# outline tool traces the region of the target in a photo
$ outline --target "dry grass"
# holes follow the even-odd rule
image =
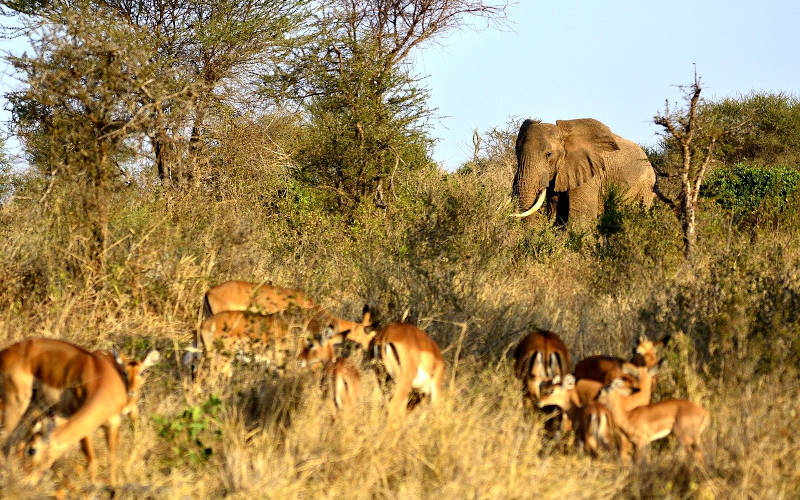
[[[145,189],[122,192],[115,201],[107,275],[84,273],[68,231],[22,197],[2,207],[0,227],[0,346],[32,335],[62,338],[96,349],[115,345],[142,356],[151,345],[168,354],[150,376],[141,398],[141,420],[123,428],[120,458],[120,484],[112,490],[116,498],[261,498],[420,497],[463,498],[686,498],[792,498],[800,491],[800,434],[798,370],[800,244],[794,227],[738,234],[710,210],[702,222],[700,259],[694,271],[681,264],[678,234],[668,212],[629,213],[626,230],[604,246],[595,236],[550,229],[544,220],[527,229],[507,218],[509,180],[499,174],[444,175],[434,170],[398,177],[391,206],[385,213],[369,207],[349,218],[304,203],[281,189],[258,193],[258,182],[232,179],[213,196],[201,191],[178,196]],[[336,313],[355,320],[365,301],[387,322],[407,316],[442,345],[448,365],[445,394],[437,408],[423,404],[401,423],[386,422],[382,395],[370,373],[365,373],[364,399],[354,413],[333,420],[313,376],[300,374],[280,379],[255,366],[239,366],[232,380],[198,388],[181,382],[179,360],[197,322],[202,292],[211,284],[230,278],[261,280],[303,288]],[[645,462],[628,468],[611,456],[591,461],[546,438],[541,415],[526,415],[505,351],[534,325],[560,332],[576,358],[595,353],[626,355],[638,335],[673,335],[655,397],[685,397],[701,403],[712,413],[712,423],[705,436],[706,468],[685,461],[674,442],[653,445]],[[20,487],[13,464],[0,465],[0,497],[19,498],[48,496],[61,492],[72,498],[92,490],[82,469],[85,461],[76,445],[33,491]],[[280,175],[266,170],[264,186],[281,186]],[[104,445],[100,444],[100,478],[105,477]]]

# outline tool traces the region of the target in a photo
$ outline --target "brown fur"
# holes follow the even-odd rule
[[[335,410],[339,410],[343,408],[352,408],[359,398],[361,385],[360,378],[360,371],[350,360],[336,356],[332,340],[334,335],[332,328],[329,333],[318,336],[309,341],[300,353],[298,357],[304,365],[312,365],[316,363],[323,363],[323,372],[321,380],[321,385],[324,394],[332,396],[332,403]]]
[[[313,308],[301,311],[278,313],[266,315],[245,311],[226,311],[218,313],[203,321],[195,336],[193,344],[193,353],[184,358],[185,364],[194,366],[201,356],[207,356],[211,374],[230,374],[230,360],[224,361],[219,357],[219,352],[238,353],[247,357],[252,355],[278,368],[283,368],[288,357],[297,353],[301,338],[308,334],[317,335],[329,326],[337,336],[331,341],[336,344],[346,337],[355,339],[359,342],[368,343],[366,329],[369,324],[369,313],[365,312],[362,324],[338,318],[318,308]]]
[[[562,420],[562,431],[567,432],[575,426],[577,435],[591,453],[598,453],[597,439],[607,449],[613,447],[617,448],[625,460],[629,452],[627,445],[619,435],[611,435],[614,431],[613,421],[606,422],[602,419],[608,417],[605,408],[595,408],[595,400],[603,387],[599,382],[587,379],[575,381],[574,376],[568,375],[565,379],[547,387],[546,392],[537,403],[539,407],[554,405],[562,409],[564,413]],[[652,376],[650,369],[642,367],[639,371],[641,382],[642,390],[622,397],[621,403],[627,412],[636,407],[650,403]],[[630,384],[625,380],[619,379],[626,389],[630,391]],[[605,431],[601,426],[606,424]]]
[[[109,450],[108,458],[112,483],[116,481],[116,454],[120,416],[134,409],[139,387],[142,381],[141,372],[158,359],[157,353],[151,353],[144,362],[116,360],[114,356],[104,351],[91,353],[73,344],[54,339],[34,338],[11,345],[0,353],[0,374],[4,388],[3,441],[16,431],[22,417],[28,411],[35,388],[37,394],[62,423],[38,434],[25,449],[24,467],[36,481],[46,469],[75,442],[80,441],[87,458],[91,481],[95,481],[95,454],[90,440],[92,432],[101,426],[105,428]]]
[[[552,380],[555,376],[565,377],[569,371],[570,360],[568,348],[555,333],[543,330],[535,330],[522,339],[514,351],[514,371],[515,377],[523,381],[523,390],[527,397],[539,398],[539,385],[546,380]]]
[[[404,323],[392,323],[379,332],[372,341],[370,352],[373,358],[385,368],[387,374],[395,383],[395,390],[389,405],[389,415],[398,415],[404,413],[411,390],[430,397],[432,403],[436,403],[440,391],[445,365],[438,345],[422,330],[410,324]]]
[[[208,318],[215,314],[225,311],[248,311],[263,314],[271,314],[284,311],[291,308],[307,309],[316,307],[316,303],[300,290],[279,287],[269,284],[262,284],[236,280],[231,280],[210,288],[204,296],[203,311],[204,318]]]
[[[595,380],[604,384],[608,384],[615,379],[626,376],[625,365],[630,363],[636,366],[644,366],[648,368],[656,366],[659,362],[658,349],[663,347],[669,341],[669,336],[665,336],[661,340],[654,342],[641,335],[635,349],[634,354],[630,362],[617,357],[598,355],[587,357],[576,364],[574,374],[577,379],[588,379]]]
[[[700,449],[700,436],[709,423],[709,414],[702,406],[686,400],[670,399],[647,405],[637,407],[629,411],[625,410],[623,403],[624,389],[621,380],[617,379],[609,385],[605,386],[598,397],[598,401],[608,407],[616,424],[633,444],[637,460],[642,452],[649,443],[673,433],[687,450],[693,451],[696,461],[703,463],[703,455]]]

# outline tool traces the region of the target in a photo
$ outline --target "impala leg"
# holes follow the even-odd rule
[[[12,443],[6,443],[9,437],[15,430],[28,407],[32,396],[33,377],[29,376],[18,376],[14,377],[7,375],[4,378],[4,392],[5,396],[3,416],[3,427],[0,433],[0,443],[3,453],[7,454]]]
[[[87,461],[87,469],[90,479],[91,483],[96,483],[96,457],[93,446],[91,440],[91,435],[82,438],[80,442],[82,450],[86,457]]]
[[[389,403],[389,412],[390,416],[395,416],[405,414],[405,409],[408,403],[408,398],[412,388],[413,379],[409,377],[404,377],[403,379],[396,381],[395,393]]]
[[[436,371],[433,375],[433,379],[431,384],[430,393],[431,404],[435,405],[437,403],[444,373],[444,365],[442,364],[439,366],[437,366]]]
[[[112,485],[117,484],[117,451],[119,440],[119,433],[120,417],[115,415],[105,427],[108,449],[108,457],[110,481]]]
[[[623,463],[627,465],[631,465],[631,451],[632,445],[630,441],[622,434],[619,438],[619,448],[620,458]]]

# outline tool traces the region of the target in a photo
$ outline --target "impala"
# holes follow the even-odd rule
[[[331,394],[334,409],[339,410],[345,407],[352,408],[357,401],[360,393],[360,373],[358,369],[349,359],[336,356],[333,342],[335,335],[333,328],[327,327],[320,336],[316,336],[309,340],[298,356],[303,366],[323,363],[323,374],[321,380],[321,386],[325,395]]]
[[[634,445],[635,458],[638,459],[642,452],[650,442],[666,437],[673,432],[684,448],[693,452],[697,462],[703,463],[703,455],[700,449],[700,436],[709,423],[709,413],[701,406],[688,400],[674,399],[663,400],[656,403],[637,407],[629,411],[624,408],[623,397],[627,391],[621,379],[615,379],[611,384],[604,386],[596,400],[607,406],[613,417],[615,423],[625,435]]]
[[[594,401],[603,386],[599,382],[586,379],[576,380],[573,375],[569,374],[562,380],[558,378],[554,379],[552,384],[544,386],[542,398],[537,402],[537,407],[556,406],[562,410],[562,423],[561,431],[566,432],[572,430],[574,424],[579,441],[593,454],[598,454],[598,442],[607,449],[618,448],[624,458],[628,453],[628,447],[623,437],[616,433],[613,421],[609,420],[609,415],[604,407],[599,407]],[[645,380],[641,384],[647,388],[645,392],[641,391],[630,395],[622,403],[627,409],[644,404],[648,404],[650,397],[650,383]],[[642,377],[651,378],[651,374],[646,369]],[[631,382],[623,381],[629,388]]]
[[[87,460],[91,481],[95,483],[95,457],[90,435],[100,426],[104,427],[109,449],[108,457],[111,482],[116,482],[116,452],[121,415],[127,413],[136,416],[135,406],[144,371],[159,359],[158,351],[151,351],[142,362],[124,360],[107,352],[89,352],[76,345],[55,339],[33,338],[16,343],[0,352],[0,373],[4,390],[3,439],[5,450],[10,446],[8,438],[12,433],[17,434],[21,419],[31,405],[34,392],[57,418],[57,426],[52,420],[43,432],[39,431],[24,448],[23,468],[35,482],[72,444],[80,441]]]
[[[382,366],[395,384],[394,393],[389,404],[389,414],[395,416],[403,413],[408,404],[409,396],[412,390],[422,395],[429,395],[432,404],[436,403],[441,386],[445,365],[438,345],[422,330],[408,323],[392,323],[377,333],[371,343],[371,356],[378,366]]]
[[[551,380],[557,376],[562,377],[566,376],[569,370],[570,361],[568,349],[561,339],[554,333],[542,330],[535,330],[522,339],[514,351],[514,375],[523,382],[523,391],[527,397],[539,398],[541,383],[547,380]]]
[[[300,290],[284,288],[264,283],[254,283],[237,280],[231,280],[210,288],[205,294],[203,304],[203,317],[207,318],[224,311],[249,311],[264,314],[270,314],[284,311],[293,307],[299,309],[307,309],[316,307],[315,303]]]
[[[575,367],[574,374],[579,379],[591,379],[607,384],[616,378],[623,376],[626,362],[622,358],[602,355],[594,355],[581,360]],[[652,367],[657,365],[659,361],[657,350],[663,347],[669,340],[670,336],[668,335],[655,343],[643,336],[639,337],[639,342],[634,351],[631,363],[638,366]]]
[[[296,353],[299,339],[309,333],[316,335],[327,327],[331,328],[339,341],[346,333],[348,338],[364,344],[369,344],[365,328],[369,326],[370,314],[366,308],[361,324],[335,317],[320,309],[314,308],[294,313],[278,313],[266,315],[245,311],[227,311],[215,314],[203,321],[196,333],[192,347],[184,358],[184,364],[191,365],[192,374],[196,377],[197,363],[203,355],[208,356],[211,374],[221,373],[230,376],[230,360],[224,360],[219,356],[220,352],[235,354],[245,359],[254,359],[258,361],[264,361],[281,369],[288,358]]]

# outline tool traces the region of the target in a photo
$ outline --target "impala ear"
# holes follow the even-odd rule
[[[642,335],[640,335],[638,340],[638,344],[641,344],[639,345],[646,343],[648,340],[646,336]]]
[[[567,374],[564,378],[562,385],[563,389],[570,390],[574,388],[576,381],[575,377],[571,374]]]
[[[370,324],[371,318],[371,312],[369,307],[366,303],[362,311],[362,325],[366,326]]]
[[[160,359],[160,355],[159,351],[155,350],[151,350],[144,359],[141,363],[139,371],[140,373],[146,370],[157,363]]]
[[[39,435],[43,442],[48,442],[52,433],[56,427],[54,418],[44,418],[37,421],[32,427],[30,431],[34,436]]]
[[[659,340],[655,345],[658,347],[662,347],[666,345],[669,341],[671,337],[671,334],[667,334]]]
[[[555,179],[555,190],[561,192],[576,188],[591,178],[600,175],[606,169],[603,153],[620,150],[614,135],[606,125],[594,119],[557,120],[556,122],[564,142],[565,156],[557,171]]]
[[[119,366],[123,366],[125,365],[125,361],[116,347],[112,347],[112,355],[115,361]]]

